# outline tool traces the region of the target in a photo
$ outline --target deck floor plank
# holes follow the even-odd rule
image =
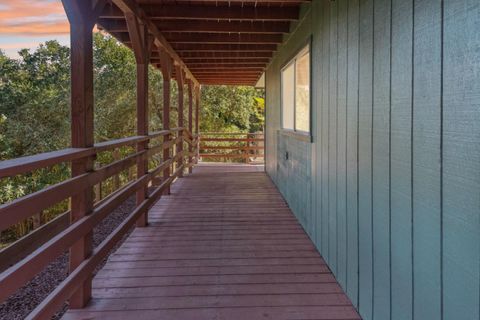
[[[93,298],[86,308],[78,310],[68,310],[63,319],[68,320],[91,319],[133,319],[137,320],[160,319],[199,319],[235,319],[336,319],[343,320],[360,318],[325,263],[275,187],[263,171],[262,166],[238,165],[202,165],[196,167],[193,174],[177,181],[172,187],[172,194],[164,197],[149,211],[150,225],[146,228],[137,228],[111,257],[93,280]]]

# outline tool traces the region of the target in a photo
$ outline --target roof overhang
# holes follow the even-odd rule
[[[216,0],[111,0],[104,8],[97,23],[98,27],[112,35],[128,47],[132,47],[124,14],[133,13],[141,23],[146,25],[150,34],[154,37],[154,48],[149,62],[160,69],[160,58],[166,53],[173,63],[182,69],[186,78],[197,84],[249,85],[254,86],[258,83],[277,47],[284,39],[284,35],[289,32],[291,22],[299,19],[301,4],[311,0],[230,0],[226,1]]]

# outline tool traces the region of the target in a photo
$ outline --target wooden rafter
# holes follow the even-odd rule
[[[274,3],[279,4],[277,3],[285,4],[291,4],[297,5],[299,4],[311,2],[313,0],[225,0],[223,1],[228,1],[230,3],[239,3],[268,4]],[[219,0],[176,0],[176,2],[193,3],[197,2],[198,3],[215,3],[215,4],[219,2]],[[153,0],[137,0],[138,3],[143,4],[151,4]]]
[[[162,47],[173,59],[175,64],[177,64],[183,68],[187,74],[188,78],[192,79],[195,83],[197,81],[188,69],[187,67],[158,29],[151,21],[143,10],[135,1],[131,0],[111,0],[123,13],[131,13],[135,15],[143,24],[145,24],[149,31],[154,37],[154,42],[157,47]],[[107,8],[113,8],[113,6],[107,6]]]
[[[279,44],[283,42],[283,36],[276,34],[251,34],[229,33],[204,33],[200,34],[194,33],[179,33],[169,32],[164,34],[165,38],[171,43],[185,43],[216,44],[214,43],[223,44]]]
[[[276,34],[289,33],[289,22],[283,21],[228,21],[198,20],[180,20],[155,21],[154,23],[161,32],[190,32],[201,33],[205,32],[218,33],[232,32],[239,33],[253,33]],[[127,27],[123,19],[102,19],[98,22],[113,32],[127,32]]]
[[[211,58],[215,59],[220,58],[231,58],[235,59],[242,58],[246,59],[247,58],[271,58],[274,54],[271,52],[183,52],[181,55],[182,59],[196,58],[197,59],[206,59]]]
[[[275,21],[293,21],[298,20],[299,12],[299,7],[290,7],[286,9],[281,7],[262,7],[250,6],[246,7],[234,6],[206,6],[183,4],[175,5],[150,5],[138,6],[144,12],[148,12],[149,16],[154,20],[177,19],[216,20],[252,20]],[[100,16],[102,18],[113,18],[117,19],[123,17],[122,8],[123,4],[122,6],[118,6],[121,10],[112,6],[107,6]],[[116,5],[118,1],[128,1],[126,0],[112,0]]]
[[[176,43],[171,45],[178,53],[183,52],[230,52],[234,51],[236,52],[240,51],[249,52],[273,52],[277,50],[277,44],[198,44],[194,44]]]
[[[131,32],[125,17],[125,12],[131,12],[137,19],[139,23],[145,25],[154,38],[154,50],[151,54],[149,62],[162,69],[160,53],[155,48],[168,54],[174,66],[179,66],[185,71],[185,79],[193,79],[205,83],[224,81],[228,84],[235,82],[254,84],[264,71],[277,48],[283,42],[285,34],[291,31],[291,22],[299,19],[301,4],[311,2],[310,0],[247,0],[217,1],[186,0],[170,1],[146,0],[112,0],[101,12],[98,26],[111,34],[127,46],[135,50],[135,33]],[[174,67],[171,77],[177,77],[178,68]]]

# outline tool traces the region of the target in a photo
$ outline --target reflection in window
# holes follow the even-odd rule
[[[295,66],[292,62],[282,73],[282,90],[283,120],[283,128],[294,129],[294,114],[295,96],[295,92],[294,88],[295,84],[294,82],[295,76]]]
[[[302,56],[298,58],[296,62],[295,93],[295,128],[296,130],[308,132],[310,128],[310,114],[309,116],[310,108],[310,87],[309,89],[310,81],[310,59],[308,51]]]
[[[310,63],[309,46],[300,51],[294,59],[282,69],[281,78],[281,82],[282,128],[287,129],[305,132],[310,132]]]

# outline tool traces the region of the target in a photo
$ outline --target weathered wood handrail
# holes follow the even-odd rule
[[[51,166],[65,162],[69,162],[97,154],[98,153],[126,146],[132,146],[138,143],[169,134],[184,130],[183,128],[174,128],[170,130],[164,130],[152,133],[147,136],[135,136],[97,143],[91,148],[70,148],[44,153],[7,160],[0,162],[0,178],[10,177],[39,169]]]
[[[159,175],[176,163],[181,163],[171,175],[162,179],[162,183],[140,203],[128,217],[100,246],[96,248],[91,256],[78,265],[51,295],[33,311],[29,319],[45,318],[55,313],[56,309],[75,292],[85,279],[89,278],[97,265],[140,217],[146,214],[149,208],[160,196],[164,189],[168,188],[175,178],[180,177],[185,169],[194,165],[198,151],[195,137],[185,127],[151,133],[147,136],[136,136],[99,143],[90,148],[68,149],[32,156],[0,162],[0,177],[9,177],[58,164],[96,156],[100,152],[110,151],[126,146],[133,146],[139,143],[149,143],[151,139],[171,135],[171,140],[160,143],[129,155],[125,158],[53,185],[0,206],[0,231],[32,216],[40,211],[78,194],[125,170],[166,150],[173,150],[172,156],[144,174],[111,194],[105,199],[95,205],[91,213],[64,227],[55,230],[59,232],[41,243],[33,253],[31,245],[26,248],[28,256],[14,264],[0,274],[0,303],[29,281],[48,264],[85,236],[117,207],[136,192],[146,187]],[[176,150],[175,146],[185,143],[191,145],[194,152]],[[14,250],[19,257],[23,254],[20,250]]]
[[[207,133],[203,133],[198,138],[201,143],[198,148],[201,152],[198,156],[204,160],[209,158],[217,160],[219,159],[242,159],[249,163],[251,158],[259,158],[263,160],[264,156],[262,151],[264,148],[264,142],[263,133],[232,133],[211,132]]]
[[[172,176],[153,191],[152,195],[138,206],[94,251],[92,255],[87,259],[73,272],[38,306],[34,309],[27,319],[43,319],[47,318],[56,312],[60,308],[66,297],[70,296],[75,292],[76,284],[80,283],[86,279],[91,275],[95,268],[115,245],[123,236],[135,222],[139,216],[149,209],[154,203],[156,198],[158,198],[167,186],[171,184],[174,178],[179,176],[180,173],[184,168],[180,166]]]

